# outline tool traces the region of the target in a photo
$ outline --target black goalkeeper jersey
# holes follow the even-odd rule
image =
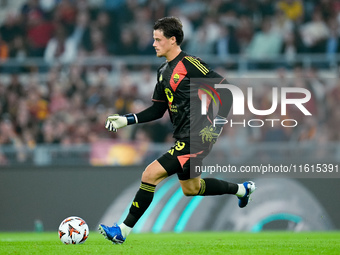
[[[167,103],[170,116],[173,126],[173,137],[178,140],[179,139],[191,138],[191,140],[202,140],[199,136],[200,131],[212,124],[213,116],[211,97],[207,96],[207,114],[202,116],[201,109],[201,104],[202,94],[209,92],[209,86],[206,86],[203,83],[209,83],[211,89],[215,83],[219,83],[224,80],[222,76],[212,70],[208,65],[198,58],[190,55],[182,51],[176,58],[169,62],[162,63],[157,72],[157,83],[153,95],[152,100]],[[205,82],[201,83],[193,83],[194,78],[204,78]]]

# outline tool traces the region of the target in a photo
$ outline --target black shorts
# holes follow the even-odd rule
[[[177,140],[175,145],[170,148],[170,150],[157,159],[167,172],[169,176],[177,173],[179,180],[186,180],[200,176],[200,172],[195,170],[198,169],[194,166],[202,166],[202,162],[204,158],[208,155],[212,147],[212,144],[207,144],[203,146],[201,143],[194,144],[189,141],[183,140]]]

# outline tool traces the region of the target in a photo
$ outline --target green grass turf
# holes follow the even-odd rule
[[[283,232],[241,233],[225,232],[207,232],[187,233],[175,234],[177,233],[145,234],[131,234],[127,240],[123,245],[114,245],[93,230],[84,244],[78,245],[65,245],[59,240],[57,232],[53,233],[12,233],[0,232],[0,254],[95,254],[146,254],[150,255],[155,254],[169,254],[173,255],[190,254],[284,254],[340,254],[340,232],[305,232],[301,233]]]

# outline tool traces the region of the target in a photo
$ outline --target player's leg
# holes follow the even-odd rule
[[[143,173],[139,190],[138,190],[130,208],[129,213],[123,223],[118,226],[116,224],[111,227],[106,226],[102,224],[99,227],[99,229],[104,236],[108,239],[115,243],[123,243],[131,231],[134,226],[147,209],[152,202],[156,186],[158,184],[164,179],[168,176],[168,173],[159,162],[156,160],[147,167]]]
[[[198,177],[186,180],[180,180],[180,184],[182,188],[184,195],[189,196],[194,196],[198,195],[203,196],[211,196],[228,194],[232,194],[236,195],[239,199],[239,207],[244,208],[248,203],[249,197],[251,193],[255,190],[255,183],[250,181],[245,182],[241,184],[232,183],[226,181],[213,178],[205,178],[201,179],[200,176]]]
[[[195,195],[209,196],[229,194],[241,195],[241,196],[245,194],[244,186],[241,184],[237,184],[213,178],[206,178],[202,179],[199,175],[198,177],[185,180],[180,180],[180,182],[184,195],[189,196],[197,196]]]
[[[137,192],[132,204],[128,215],[121,226],[123,227],[123,235],[127,236],[131,230],[150,205],[153,199],[156,186],[158,184],[169,175],[167,172],[159,162],[156,160],[150,164],[145,170],[142,175],[140,188]],[[124,227],[127,226],[127,228]]]
[[[255,183],[250,181],[245,182],[241,184],[238,184],[214,178],[201,178],[201,174],[189,169],[195,169],[195,166],[202,165],[202,158],[198,157],[192,158],[189,157],[187,161],[183,166],[183,172],[178,174],[178,176],[183,192],[186,196],[194,196],[198,195],[203,196],[211,196],[228,194],[232,194],[236,195],[239,199],[239,207],[244,208],[248,203],[249,197],[251,193],[255,190]]]

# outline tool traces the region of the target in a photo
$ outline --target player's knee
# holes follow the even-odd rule
[[[182,187],[183,194],[186,196],[194,196],[198,195],[199,189],[198,189],[194,187]]]
[[[146,183],[153,184],[155,181],[155,177],[153,173],[150,169],[146,168],[143,173],[142,176],[142,181]]]
[[[166,170],[161,170],[154,166],[155,165],[150,164],[144,171],[142,175],[142,182],[143,182],[156,185],[165,178],[166,178],[167,174],[165,171]]]

